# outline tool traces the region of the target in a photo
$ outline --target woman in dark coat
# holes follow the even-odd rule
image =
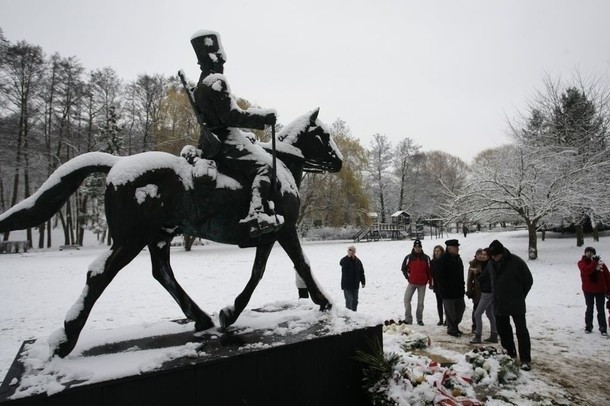
[[[432,281],[432,288],[436,296],[437,310],[439,318],[438,326],[446,325],[443,320],[443,303],[442,298],[440,295],[440,291],[436,288],[435,283],[435,273],[437,272],[438,264],[438,260],[445,252],[444,248],[440,245],[436,245],[433,250],[433,257],[430,263],[430,270]]]

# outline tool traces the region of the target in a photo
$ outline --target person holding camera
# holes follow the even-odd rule
[[[606,296],[610,295],[610,273],[607,267],[598,255],[593,247],[586,247],[583,255],[580,261],[578,261],[582,283],[582,288],[584,295],[586,304],[585,319],[585,333],[591,333],[593,328],[593,320],[594,304],[597,312],[597,319],[600,331],[603,336],[607,336],[607,325],[605,313],[605,300]]]

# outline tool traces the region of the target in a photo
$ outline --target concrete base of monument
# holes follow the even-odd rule
[[[276,303],[244,312],[236,324],[225,331],[213,329],[198,333],[194,333],[194,323],[183,320],[165,322],[99,331],[85,330],[75,350],[67,358],[50,357],[47,338],[25,341],[0,388],[0,405],[163,405],[167,404],[250,405],[288,404],[293,405],[368,404],[362,385],[362,365],[353,359],[357,350],[370,351],[369,341],[382,341],[382,330],[380,322],[343,309],[336,309],[322,313],[311,303],[299,302]]]

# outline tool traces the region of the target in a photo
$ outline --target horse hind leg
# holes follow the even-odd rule
[[[312,274],[310,265],[304,254],[295,229],[290,230],[282,230],[278,239],[278,241],[292,261],[297,272],[306,285],[313,302],[319,305],[321,311],[330,309],[332,305],[325,295],[321,290]]]
[[[142,249],[145,245],[137,246],[128,246],[124,245],[116,247],[114,245],[110,250],[100,255],[88,268],[86,284],[79,299],[74,303],[68,312],[64,321],[64,327],[53,334],[49,340],[49,344],[54,355],[58,355],[63,358],[69,354],[74,348],[81,332],[89,316],[93,306],[105,289],[122,268],[126,266]]]
[[[210,316],[200,309],[196,303],[192,300],[176,280],[170,264],[170,244],[171,238],[167,239],[161,239],[154,243],[148,245],[151,258],[153,272],[153,276],[170,294],[178,304],[187,318],[195,321],[195,330],[200,331],[205,330],[215,326]]]
[[[236,298],[233,306],[227,306],[220,311],[219,320],[222,328],[226,328],[234,323],[247,305],[255,289],[262,278],[266,267],[267,261],[273,246],[274,242],[261,245],[256,248],[256,254],[250,278],[244,289]]]

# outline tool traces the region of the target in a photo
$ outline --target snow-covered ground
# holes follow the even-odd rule
[[[584,247],[575,247],[575,238],[550,234],[545,242],[539,241],[540,259],[528,262],[534,278],[534,284],[527,301],[528,309],[527,319],[532,339],[532,371],[521,374],[518,385],[502,387],[498,385],[487,393],[493,398],[487,404],[505,404],[502,399],[519,404],[550,404],[550,398],[560,404],[609,404],[610,392],[605,377],[610,360],[609,341],[594,330],[594,334],[584,334],[584,301],[576,262],[581,257]],[[33,250],[25,254],[0,254],[0,379],[4,378],[23,340],[34,338],[44,339],[61,326],[66,312],[78,298],[84,285],[87,267],[105,248],[89,240],[89,245],[79,250]],[[120,272],[96,304],[84,330],[81,341],[100,339],[106,329],[163,328],[163,322],[184,317],[176,303],[152,277],[148,252],[142,252],[133,262]],[[186,252],[179,248],[172,249],[172,265],[178,280],[194,300],[217,321],[218,311],[231,303],[249,279],[254,250],[209,243]],[[411,249],[412,241],[382,241],[355,244],[365,268],[367,284],[361,291],[357,319],[365,315],[374,321],[404,318],[403,294],[406,283],[400,271],[401,260]],[[250,309],[277,303],[294,303],[300,314],[319,315],[315,307],[298,302],[291,262],[278,244],[271,254],[265,275],[254,294],[248,308],[235,325],[248,326],[255,318]],[[316,277],[335,304],[333,316],[337,320],[345,317],[343,293],[340,289],[339,259],[345,255],[349,241],[304,242],[304,247]],[[431,346],[421,354],[464,364],[464,354],[474,348],[469,342],[470,336],[455,338],[447,335],[445,329],[436,325],[437,319],[434,294],[429,290],[426,295],[424,318],[425,326],[411,326],[412,331],[430,336]],[[460,238],[462,258],[466,264],[477,248],[486,246],[494,239],[499,239],[508,249],[526,259],[527,237],[525,231],[470,233],[467,238],[457,234],[438,239],[423,239],[423,249],[430,254],[434,245],[441,244],[448,238]],[[594,246],[603,259],[610,254],[610,238],[605,237],[595,244],[588,236],[584,245]],[[470,331],[471,302],[467,299],[467,308],[461,331]],[[384,338],[386,349],[393,349],[394,339],[387,333]],[[485,317],[484,335],[489,331]],[[265,312],[255,316],[265,318]]]

